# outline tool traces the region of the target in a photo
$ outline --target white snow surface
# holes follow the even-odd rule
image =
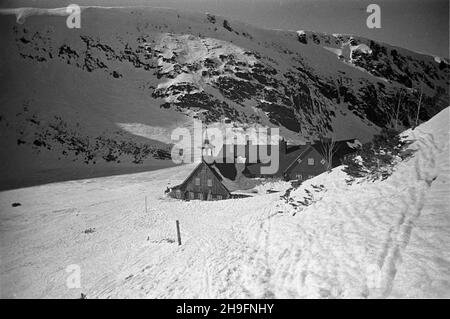
[[[281,191],[267,194],[261,185],[254,191],[253,197],[210,202],[198,201],[185,202],[164,197],[163,192],[167,185],[180,182],[186,171],[191,171],[195,164],[136,174],[57,183],[9,191],[0,192],[1,297],[76,298],[83,292],[89,298],[235,298],[382,298],[450,297],[449,111],[448,107],[426,123],[404,134],[415,141],[410,147],[416,150],[413,157],[399,164],[393,174],[384,181],[347,185],[340,167],[309,180],[290,193],[293,200],[301,201],[310,192],[310,205],[293,207],[280,198],[290,184],[273,180],[266,189]],[[66,268],[73,264],[81,266],[81,289],[68,289]],[[182,246],[176,244],[175,220],[181,221]],[[13,202],[21,202],[21,207],[11,207]],[[84,233],[92,227],[93,232]]]

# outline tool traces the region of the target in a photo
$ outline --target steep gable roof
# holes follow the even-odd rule
[[[306,148],[303,148],[303,150],[291,163],[284,171],[283,169],[283,173],[286,173],[297,165],[300,164],[299,160],[302,160],[308,155],[312,152],[317,151],[315,148],[308,144]],[[319,151],[319,155],[321,155]]]
[[[279,164],[278,175],[282,173],[304,152],[311,146],[308,145],[298,145],[289,147],[286,152],[287,153],[279,152]],[[271,164],[269,162],[268,164],[262,163],[256,163],[254,164],[249,164],[246,168],[246,172],[252,175],[259,175],[261,171],[261,167],[268,166]]]
[[[294,167],[295,167],[298,160],[306,156],[312,151],[317,151],[325,161],[326,159],[323,155],[325,145],[321,142],[315,142],[314,144],[310,144],[291,146],[286,153],[280,152],[278,176],[287,172]],[[350,146],[355,143],[355,139],[350,139],[348,140],[335,141],[335,148],[331,164],[333,168],[340,165],[344,156],[355,151],[355,148]],[[246,168],[246,172],[252,175],[260,175],[261,167],[270,165],[271,164],[257,163],[255,164],[249,164]]]
[[[226,191],[230,194],[231,194],[227,187],[223,184],[223,180],[222,175],[218,172],[214,166],[214,162],[213,164],[208,164],[203,159],[185,179],[181,184],[174,186],[174,188],[181,188],[185,187],[188,182],[205,166],[209,169],[222,185]]]
[[[201,169],[204,164],[207,164],[203,161],[201,161],[189,174],[184,180],[181,184],[180,184],[175,187],[180,187],[185,186],[190,179],[197,174],[197,172]]]

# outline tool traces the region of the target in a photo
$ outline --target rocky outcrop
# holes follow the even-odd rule
[[[210,14],[201,17],[201,27],[191,27],[177,32],[167,31],[176,24],[153,25],[147,21],[136,23],[136,33],[116,32],[107,37],[83,30],[70,41],[55,41],[52,29],[30,30],[25,26],[14,26],[15,42],[21,58],[39,63],[61,62],[90,73],[102,72],[115,81],[127,81],[133,72],[146,72],[146,80],[138,83],[138,87],[149,92],[149,103],[155,103],[163,109],[172,109],[203,120],[208,123],[228,119],[238,123],[256,122],[280,126],[294,133],[313,135],[324,128],[332,133],[337,111],[342,114],[353,113],[365,124],[383,127],[390,125],[397,94],[401,90],[405,90],[406,94],[400,117],[401,124],[406,127],[411,126],[418,94],[422,92],[422,110],[419,115],[420,120],[427,120],[448,104],[449,65],[444,59],[437,63],[433,58],[359,37],[337,34],[333,35],[307,31],[299,31],[292,37],[290,32],[280,33],[276,38],[269,29],[265,31],[272,41],[257,35],[238,23],[228,21]],[[319,54],[324,58],[323,62],[336,69],[326,73],[314,54]],[[329,63],[330,52],[335,52],[336,62]],[[282,37],[293,39],[292,43],[283,42]]]

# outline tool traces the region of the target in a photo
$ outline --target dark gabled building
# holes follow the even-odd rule
[[[280,174],[283,179],[288,180],[297,180],[302,181],[311,178],[320,174],[327,171],[328,163],[325,158],[318,149],[311,145],[305,145],[300,147],[298,151],[298,155],[292,162],[288,158],[284,159],[280,158],[280,162],[283,162],[283,167],[280,167]]]
[[[192,200],[196,199],[201,200],[219,200],[231,198],[230,192],[224,184],[222,183],[223,179],[214,164],[208,164],[203,159],[200,163],[180,185],[172,187],[169,192],[169,196],[180,199],[188,200]]]
[[[297,145],[289,148],[286,146],[281,145],[279,155],[279,168],[275,174],[266,175],[261,173],[261,168],[269,164],[258,163],[254,164],[249,163],[243,173],[248,177],[276,177],[288,180],[298,179],[299,180],[304,180],[322,173],[326,171],[327,163],[323,158],[323,157],[317,149],[308,144],[304,145]]]
[[[323,154],[327,146],[319,142],[313,144],[297,145],[288,147],[286,141],[281,140],[279,150],[279,167],[276,173],[268,175],[261,173],[261,168],[267,164],[261,163],[258,157],[255,162],[248,162],[250,152],[257,153],[261,147],[271,147],[268,145],[253,145],[249,144],[242,146],[224,145],[219,153],[219,156],[213,157],[209,143],[206,139],[202,149],[202,160],[182,183],[169,189],[168,195],[175,198],[186,200],[219,200],[231,198],[231,193],[225,184],[231,186],[229,182],[235,179],[237,172],[235,167],[238,153],[245,156],[245,168],[243,172],[245,176],[250,178],[257,177],[278,177],[287,180],[297,180],[302,181],[318,175],[326,171],[331,167],[335,167],[341,165],[341,159],[346,155],[356,150],[350,146],[357,143],[353,140],[339,141],[335,142],[333,159],[330,166]],[[243,147],[242,152],[237,152],[237,147]],[[231,163],[226,161],[231,159]],[[269,149],[266,153],[270,153]]]
[[[356,150],[349,145],[356,144],[355,140],[344,140],[342,141],[336,141],[333,150],[332,162],[330,166],[324,155],[327,145],[320,142],[312,144],[298,145],[289,147],[284,143],[280,143],[279,160],[279,169],[275,174],[265,175],[261,173],[261,167],[267,164],[257,163],[255,164],[249,163],[243,173],[248,177],[275,177],[282,178],[286,180],[306,180],[327,171],[329,167],[333,168],[342,164],[342,158]]]

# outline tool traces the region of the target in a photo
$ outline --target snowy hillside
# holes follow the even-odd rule
[[[57,297],[78,298],[82,292],[89,298],[137,297],[141,298],[252,297],[322,298],[427,297],[450,297],[450,214],[449,108],[446,108],[429,121],[406,133],[414,142],[409,146],[416,151],[411,158],[400,163],[393,174],[384,181],[347,185],[345,174],[338,168],[309,180],[287,196],[297,205],[291,205],[283,195],[290,187],[289,183],[275,182],[257,187],[253,197],[211,202],[197,200],[186,202],[164,197],[163,192],[168,183],[176,184],[192,169],[192,165],[130,175],[58,183],[0,193],[1,257],[0,281],[2,297]],[[66,289],[67,267],[74,264],[81,266],[81,289]],[[176,245],[175,219],[180,221],[183,245]],[[13,202],[20,202],[21,206],[11,207]],[[150,204],[145,209],[145,196]]]
[[[229,119],[239,128],[257,125],[280,127],[282,135],[293,141],[302,141],[313,137],[323,128],[339,139],[356,138],[365,142],[382,127],[391,125],[399,92],[403,92],[398,125],[409,127],[415,118],[416,105],[422,91],[423,95],[420,119],[427,120],[448,105],[448,61],[354,36],[321,34],[308,31],[284,31],[266,30],[210,14],[182,12],[167,9],[83,8],[81,29],[67,29],[63,12],[25,9],[3,11],[0,20],[2,46],[0,50],[0,79],[3,93],[0,100],[0,129],[3,137],[0,145],[9,156],[2,158],[2,183],[11,185],[32,175],[45,175],[46,170],[70,172],[74,166],[87,177],[92,171],[163,167],[170,165],[166,159],[170,133],[174,127],[190,126],[193,118],[199,118],[209,124]],[[55,138],[62,132],[65,138]]]

